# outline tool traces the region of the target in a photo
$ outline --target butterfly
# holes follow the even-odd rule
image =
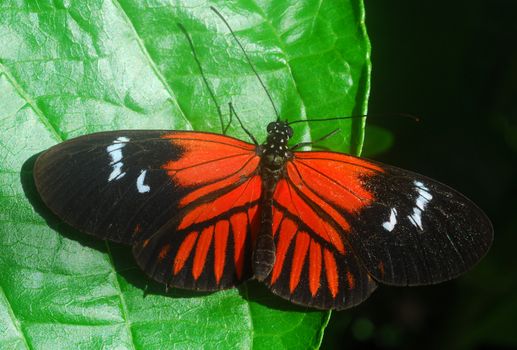
[[[297,304],[319,309],[345,309],[361,303],[381,284],[404,286],[434,284],[454,278],[467,271],[487,253],[493,239],[492,225],[486,215],[472,202],[454,189],[424,176],[395,167],[337,152],[298,150],[306,144],[288,145],[293,133],[292,123],[278,119],[267,125],[267,139],[262,143],[258,142],[233,112],[252,144],[223,134],[196,131],[162,130],[127,130],[103,132],[78,137],[54,146],[38,156],[34,168],[34,181],[43,202],[61,219],[78,230],[102,239],[130,245],[137,264],[152,279],[171,287],[203,291],[216,291],[236,286],[250,279],[260,280],[274,293]],[[212,9],[228,27],[263,87],[263,83],[230,27],[217,10]],[[187,38],[202,75],[204,75],[188,33],[180,26]]]
[[[39,156],[34,167],[35,184],[45,204],[59,217],[74,228],[102,239],[131,245],[136,262],[152,279],[172,287],[204,291],[214,291],[232,287],[252,278],[262,281],[272,292],[294,303],[321,309],[343,309],[359,304],[373,292],[379,283],[398,286],[426,285],[445,281],[464,273],[485,255],[492,242],[493,232],[489,219],[474,203],[453,189],[427,177],[391,166],[341,153],[324,151],[295,151],[288,144],[294,129],[286,122],[279,121],[268,124],[266,141],[261,144],[248,143],[232,137],[208,132],[181,131],[133,130],[103,132],[78,137],[54,146]]]

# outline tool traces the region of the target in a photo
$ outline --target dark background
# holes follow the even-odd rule
[[[353,309],[333,314],[322,345],[322,349],[416,349],[517,349],[517,36],[517,0],[431,1],[392,1],[366,0],[366,22],[372,45],[373,72],[369,112],[373,114],[399,112],[413,113],[423,119],[418,124],[403,118],[370,118],[369,125],[379,126],[391,133],[394,141],[388,151],[373,157],[384,162],[422,173],[452,186],[465,194],[480,206],[492,220],[495,232],[494,244],[486,257],[471,271],[457,280],[434,286],[411,288],[380,287],[368,301]],[[370,133],[367,128],[367,140],[365,154],[381,135]]]

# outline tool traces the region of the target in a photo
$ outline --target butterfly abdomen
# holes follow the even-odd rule
[[[252,259],[254,276],[257,280],[262,281],[268,277],[274,265],[276,258],[276,249],[274,241],[272,225],[273,221],[273,212],[272,208],[274,191],[275,191],[279,173],[278,171],[272,171],[266,168],[267,169],[263,169],[263,186],[261,202],[261,226],[256,238]]]
[[[276,257],[275,252],[275,245],[271,230],[271,224],[264,223],[262,227],[261,231],[257,237],[253,254],[253,268],[254,276],[257,280],[262,281],[266,279],[269,275],[274,265]]]

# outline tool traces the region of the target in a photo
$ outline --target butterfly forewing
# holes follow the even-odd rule
[[[88,135],[67,141],[53,147],[41,155],[37,160],[34,171],[35,182],[42,199],[51,210],[70,225],[84,232],[114,241],[129,244],[140,235],[155,231],[168,221],[175,212],[179,199],[186,193],[186,189],[175,185],[161,166],[171,159],[182,158],[183,150],[162,137],[167,132],[161,131],[117,131]]]
[[[251,277],[250,260],[254,237],[259,228],[259,201],[261,190],[261,180],[258,175],[242,173],[242,179],[229,188],[223,188],[213,193],[213,197],[208,201],[202,198],[180,211],[175,218],[153,235],[135,244],[133,250],[138,263],[148,274],[156,280],[171,286],[189,289],[212,291],[230,287]]]
[[[352,220],[355,229],[351,232],[349,240],[374,278],[383,283],[402,286],[409,285],[422,285],[442,282],[456,277],[470,269],[486,254],[493,240],[493,231],[491,223],[484,213],[472,202],[456,190],[436,181],[421,175],[391,166],[377,164],[383,171],[372,176],[364,176],[362,180],[368,190],[373,194],[375,201],[363,208]]]

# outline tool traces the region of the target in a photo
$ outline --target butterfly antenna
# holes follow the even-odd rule
[[[201,64],[196,52],[192,39],[186,29],[181,23],[176,23],[180,29],[184,34],[188,42],[192,52],[195,61],[198,67],[203,80],[206,87],[216,107],[217,111],[221,124],[221,128],[224,135],[228,128],[224,126],[223,116],[221,110],[214,93],[211,88],[205,75]]]
[[[263,81],[252,63],[248,55],[243,46],[240,42],[232,29],[229,24],[226,20],[218,10],[212,6],[209,8],[221,19],[228,29],[242,51],[247,61],[257,78],[271,103],[278,121],[280,120],[279,113],[271,96]]]
[[[310,119],[298,120],[290,122],[288,122],[288,126],[296,123],[311,122],[315,122],[332,121],[337,120],[356,119],[370,117],[380,117],[380,116],[384,117],[389,116],[394,117],[392,116],[408,118],[416,122],[420,122],[420,118],[411,114],[403,113],[391,113],[387,114],[369,114],[352,116],[342,117],[325,118],[319,119]]]

